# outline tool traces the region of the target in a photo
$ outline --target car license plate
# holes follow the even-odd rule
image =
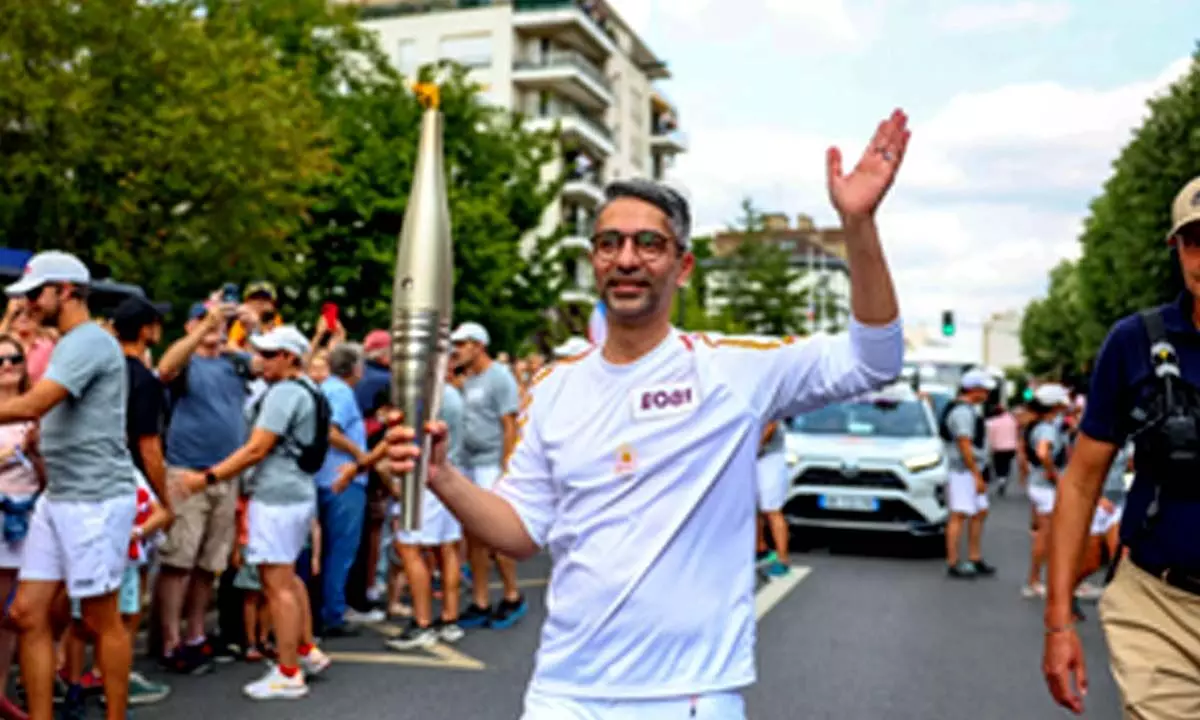
[[[822,509],[843,511],[874,512],[880,508],[877,498],[851,495],[824,495],[819,498],[819,505]]]

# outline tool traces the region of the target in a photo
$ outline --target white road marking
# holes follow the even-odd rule
[[[760,590],[755,594],[755,608],[756,618],[760,620],[805,579],[811,572],[811,568],[804,566],[793,566],[788,574],[781,577],[773,578]]]

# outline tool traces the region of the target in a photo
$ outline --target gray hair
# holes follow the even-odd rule
[[[328,356],[328,361],[331,374],[340,378],[348,378],[354,375],[360,368],[364,361],[364,356],[362,346],[356,343],[342,343],[332,348]]]
[[[684,249],[690,249],[691,217],[688,202],[678,191],[662,183],[646,179],[613,180],[604,190],[605,200],[597,212],[597,217],[610,205],[615,201],[622,198],[636,198],[652,205],[663,212],[676,239]]]

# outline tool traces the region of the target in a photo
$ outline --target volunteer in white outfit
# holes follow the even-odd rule
[[[783,420],[766,424],[755,470],[758,508],[769,531],[775,549],[764,558],[765,562],[760,561],[770,576],[785,576],[790,570],[789,547],[789,529],[782,510],[787,498],[787,492],[790,482],[786,460],[785,434]]]
[[[458,623],[460,600],[461,559],[458,547],[462,538],[461,526],[433,492],[423,492],[422,496],[421,529],[414,531],[396,530],[395,544],[412,598],[412,617],[400,635],[386,642],[387,647],[399,651],[407,651],[420,647],[430,647],[440,640],[451,643],[461,639],[464,633]],[[462,462],[464,403],[461,393],[448,380],[444,386],[440,417],[448,428],[449,440],[448,458],[457,466]],[[440,566],[443,596],[442,612],[438,621],[433,621],[433,569],[425,560],[426,551],[432,551]],[[398,501],[394,507],[394,515],[399,518],[401,507]]]
[[[987,483],[987,464],[989,456],[986,427],[981,407],[996,384],[991,375],[979,368],[963,374],[958,396],[947,405],[939,422],[941,435],[945,441],[949,467],[947,489],[947,500],[950,513],[946,529],[947,573],[952,578],[970,578],[995,575],[995,569],[984,560],[982,554],[982,535],[989,507]],[[962,563],[959,557],[962,529],[965,523],[968,536],[968,562]]]
[[[262,376],[270,385],[262,398],[248,442],[206,471],[182,470],[178,481],[186,493],[197,493],[218,483],[239,479],[243,472],[254,468],[247,481],[249,538],[244,555],[245,564],[257,566],[273,623],[279,660],[262,678],[243,687],[244,694],[255,700],[303,698],[309,691],[304,675],[315,675],[327,668],[331,661],[315,644],[303,642],[305,625],[312,626],[307,590],[294,568],[309,539],[316,512],[316,475],[328,451],[331,414],[328,403],[315,383],[303,373],[303,362],[309,350],[309,341],[296,327],[284,324],[249,340],[262,361]]]
[[[720,339],[682,333],[670,326],[671,299],[693,270],[688,203],[675,191],[647,180],[617,181],[608,187],[591,242],[594,274],[607,309],[608,333],[603,348],[558,364],[533,387],[520,419],[521,435],[505,474],[490,493],[478,487],[446,461],[445,427],[435,423],[429,486],[465,526],[498,550],[525,559],[547,546],[554,562],[546,603],[548,611],[525,704],[524,720],[609,719],[745,718],[741,690],[756,680],[753,547],[756,503],[753,475],[762,425],[881,387],[900,374],[904,342],[895,294],[874,221],[875,210],[892,183],[908,141],[905,116],[899,111],[885,121],[851,175],[843,175],[840,153],[829,151],[829,191],[846,230],[853,316],[847,334],[802,340]],[[398,471],[409,471],[418,451],[410,428],[394,427],[388,433],[388,456]],[[704,601],[680,603],[680,592]]]
[[[1045,595],[1045,587],[1041,580],[1042,567],[1044,563],[1055,501],[1058,478],[1066,467],[1068,439],[1059,417],[1069,404],[1069,392],[1062,385],[1052,383],[1039,386],[1035,391],[1033,400],[1028,406],[1032,417],[1025,430],[1025,447],[1030,466],[1028,481],[1028,496],[1034,509],[1030,573],[1021,594],[1026,597],[1039,597]]]

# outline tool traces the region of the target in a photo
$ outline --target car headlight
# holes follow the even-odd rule
[[[911,472],[921,472],[933,468],[942,462],[942,454],[936,452],[908,458],[904,462],[905,467]]]
[[[786,462],[788,466],[796,466],[799,462],[799,457],[796,453],[788,452],[786,458]]]

